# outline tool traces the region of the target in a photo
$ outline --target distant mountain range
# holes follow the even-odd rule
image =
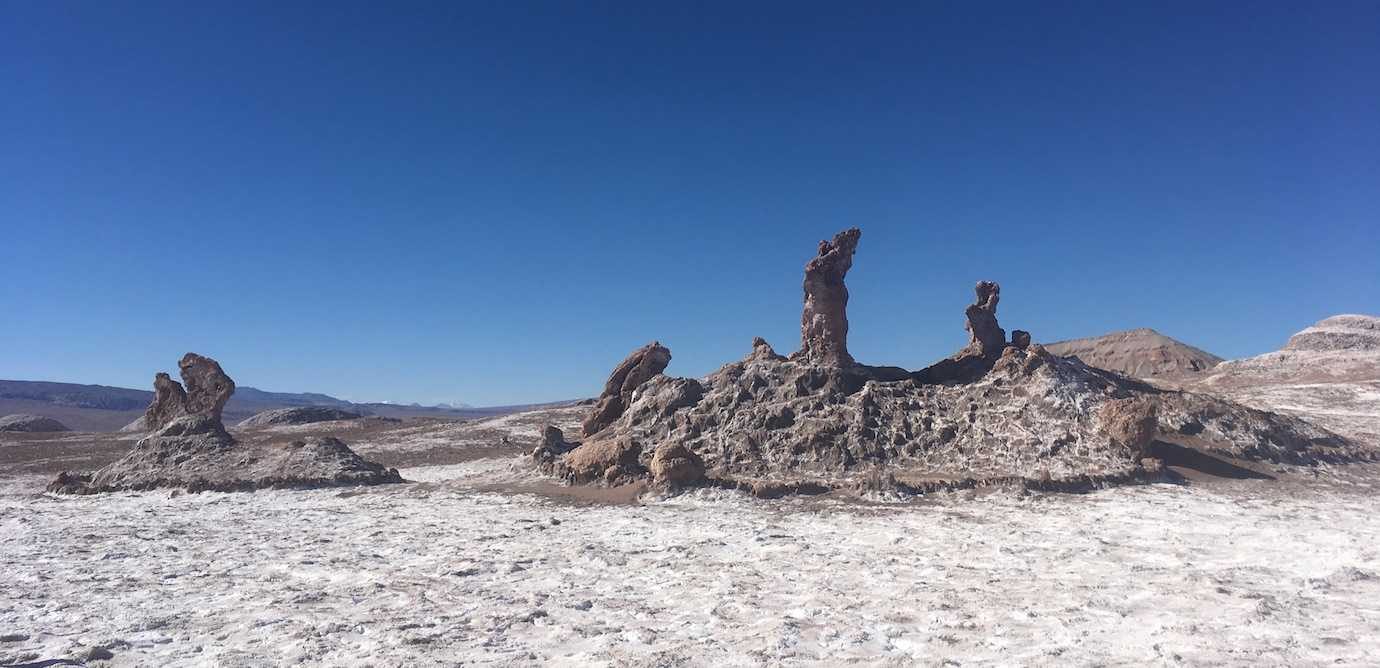
[[[153,398],[153,391],[106,386],[36,381],[0,380],[0,416],[18,413],[28,413],[54,418],[78,431],[115,431],[140,417]],[[225,423],[232,424],[266,410],[306,406],[326,406],[344,409],[367,415],[402,418],[417,417],[477,418],[568,404],[570,401],[510,406],[478,407],[445,405],[429,406],[386,403],[355,403],[324,394],[271,392],[251,387],[238,387],[224,409]]]

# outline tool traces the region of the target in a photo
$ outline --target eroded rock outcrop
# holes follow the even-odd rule
[[[1016,329],[1009,344],[995,316],[1001,289],[993,282],[978,283],[976,302],[965,310],[970,343],[953,356],[918,372],[855,363],[844,348],[842,278],[857,234],[821,245],[818,261],[843,263],[819,274],[838,279],[811,288],[808,270],[802,351],[784,359],[758,338],[747,356],[702,379],[673,378],[657,372],[618,398],[621,410],[582,445],[553,436],[533,454],[538,466],[571,482],[623,482],[644,478],[672,488],[701,484],[739,488],[764,496],[831,491],[927,490],[1007,482],[1042,489],[1077,489],[1167,475],[1164,453],[1194,451],[1208,458],[1274,466],[1374,459],[1375,451],[1293,417],[1258,411],[1205,395],[1166,390],[1053,354]],[[810,305],[811,294],[834,296]]]
[[[154,385],[155,397],[146,411],[138,428],[145,431],[155,431],[167,425],[173,420],[186,414],[186,403],[187,395],[182,385],[173,379],[166,372],[158,372],[155,377]]]
[[[222,410],[234,390],[234,383],[213,359],[189,353],[178,363],[188,390],[162,372],[155,377],[155,400],[146,413],[145,421],[160,424],[151,434],[138,441],[128,455],[90,474],[63,472],[48,486],[50,492],[80,494],[161,488],[182,488],[191,491],[236,491],[269,488],[306,488],[347,485],[368,485],[403,481],[397,471],[361,458],[338,439],[315,437],[283,443],[266,442],[240,443],[225,428],[221,420]]]
[[[205,415],[221,421],[223,408],[235,390],[235,383],[222,369],[218,362],[213,359],[193,353],[186,353],[178,363],[186,394],[184,404],[186,415]]]
[[[999,325],[996,315],[997,306],[1000,299],[1000,286],[994,281],[980,281],[975,285],[976,301],[965,309],[966,325],[970,340],[967,346],[961,351],[960,355],[991,357],[999,356],[1006,345],[1005,332]]]
[[[803,282],[804,300],[801,322],[801,350],[795,355],[798,360],[823,366],[844,367],[853,365],[854,361],[847,348],[848,322],[846,312],[849,295],[844,278],[850,269],[861,233],[857,227],[835,234],[832,241],[820,241],[817,255],[807,263]]]
[[[661,373],[670,362],[671,352],[656,340],[633,352],[616,366],[606,381],[604,389],[583,425],[583,433],[587,436],[598,433],[622,415],[634,390],[651,378]]]
[[[236,389],[234,382],[214,359],[189,352],[182,357],[178,364],[183,383],[179,383],[163,372],[156,373],[154,384],[155,396],[141,420],[126,427],[123,431],[158,431],[178,417],[190,415],[201,415],[211,417],[217,421],[221,420],[224,406]]]

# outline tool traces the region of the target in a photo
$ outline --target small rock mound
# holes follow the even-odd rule
[[[180,488],[192,491],[243,491],[266,488],[306,488],[403,482],[397,471],[361,458],[338,439],[313,437],[284,444],[238,442],[227,432],[221,420],[221,410],[235,387],[214,360],[189,353],[180,365],[191,389],[182,403],[175,400],[182,387],[162,373],[155,383],[162,388],[146,416],[152,421],[180,412],[135,445],[128,455],[90,474],[63,472],[47,487],[50,492],[74,494],[146,490],[160,488]]]
[[[56,419],[30,414],[12,414],[0,418],[0,432],[62,432],[71,430]]]
[[[238,427],[249,427],[279,425],[298,425],[322,422],[359,419],[363,416],[358,413],[332,407],[320,406],[305,406],[270,410],[259,413],[238,423]]]

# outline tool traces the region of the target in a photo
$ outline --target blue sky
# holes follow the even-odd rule
[[[1002,283],[1001,323],[1048,341],[1146,325],[1229,358],[1277,349],[1292,332],[1335,312],[1380,313],[1380,3],[1355,3],[858,3],[488,3],[0,2],[0,377],[144,386],[188,349],[217,357],[241,385],[370,400],[503,404],[591,395],[628,350],[657,338],[673,350],[672,374],[698,376],[747,353],[756,334],[786,353],[797,348],[801,270],[818,240],[854,224],[864,230],[850,284],[851,351],[863,362],[920,368],[963,345],[962,311],[978,278]]]

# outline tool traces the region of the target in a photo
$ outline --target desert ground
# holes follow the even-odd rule
[[[81,497],[44,494],[44,486],[59,469],[99,466],[128,450],[134,437],[120,434],[7,435],[0,442],[0,569],[6,581],[0,605],[0,665],[69,658],[116,666],[437,665],[925,665],[991,663],[1041,665],[1372,665],[1380,652],[1380,474],[1372,464],[1279,474],[1278,479],[1230,479],[1182,469],[1183,481],[1112,488],[1084,494],[1047,494],[1004,489],[853,499],[819,496],[768,501],[721,489],[638,499],[638,489],[569,488],[539,476],[523,459],[544,422],[572,429],[585,409],[575,406],[472,421],[370,419],[236,431],[237,439],[285,439],[309,432],[339,436],[364,455],[399,469],[410,483],[363,488],[241,493],[130,492]]]

